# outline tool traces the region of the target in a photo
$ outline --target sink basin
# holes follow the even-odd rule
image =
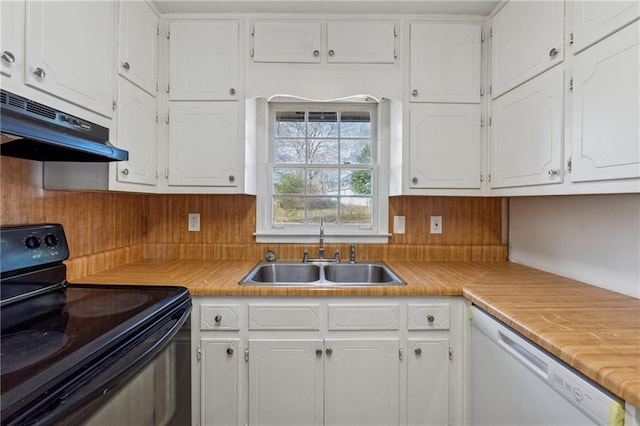
[[[404,281],[384,263],[379,261],[366,261],[353,264],[325,262],[316,262],[302,263],[298,261],[280,261],[276,262],[260,262],[240,281],[241,285],[295,286],[322,286],[326,287],[405,285]]]

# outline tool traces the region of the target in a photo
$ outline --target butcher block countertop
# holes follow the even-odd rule
[[[193,296],[462,296],[499,319],[629,403],[640,408],[640,300],[559,276],[509,262],[418,262],[392,261],[386,263],[407,282],[407,286],[332,288],[242,286],[237,284],[256,263],[251,261],[146,259],[75,280],[84,283],[179,285],[188,287]]]

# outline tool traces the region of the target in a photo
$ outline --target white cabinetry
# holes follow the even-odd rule
[[[118,71],[120,75],[154,96],[156,96],[158,80],[158,55],[159,19],[155,11],[144,1],[121,1],[119,5],[119,58]]]
[[[25,80],[26,84],[108,117],[112,116],[112,105],[114,98],[114,73],[113,60],[115,3],[110,1],[98,2],[55,2],[36,0],[26,2],[26,37]]]
[[[492,64],[491,68],[492,80],[492,95],[494,99],[509,90],[563,61],[564,56],[563,37],[564,1],[509,1],[494,17],[492,21]]]
[[[410,102],[471,103],[480,103],[481,59],[481,25],[477,24],[432,23],[420,23],[412,22],[410,29]]]
[[[253,43],[252,52],[253,62],[296,63],[351,63],[389,64],[395,63],[397,30],[395,22],[357,21],[332,22],[326,23],[319,22],[265,21],[255,21],[252,28]]]
[[[201,326],[192,328],[193,369],[192,380],[193,417],[203,425],[271,425],[276,424],[333,425],[464,424],[462,376],[464,369],[464,300],[456,298],[411,298],[411,304],[404,298],[300,298],[296,297],[274,298],[198,298],[194,299],[193,322]],[[460,356],[453,357],[454,348],[460,348]]]
[[[562,154],[563,144],[563,70],[558,67],[534,79],[493,101],[490,128],[490,184],[492,188],[559,183],[563,180]]]
[[[20,74],[23,70],[24,64],[24,24],[25,2],[13,1],[4,1],[0,3],[1,32],[0,37],[0,73],[2,76],[2,88],[10,91],[14,91],[22,85],[22,80]]]
[[[573,29],[570,36],[572,40],[574,51],[578,52],[609,35],[636,19],[640,16],[640,1],[608,1],[574,0],[569,3],[573,8]]]
[[[573,137],[571,177],[573,181],[588,181],[612,179],[640,178],[640,22],[635,22],[578,54],[575,59],[573,79]]]

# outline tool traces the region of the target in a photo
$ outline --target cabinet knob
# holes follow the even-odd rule
[[[229,181],[229,182],[233,183],[235,181],[235,177],[234,175],[230,175],[228,179]]]
[[[417,177],[413,177],[412,179],[412,183],[414,184],[418,184],[418,179]]]
[[[236,91],[234,88],[230,88],[232,89],[229,89],[229,94],[231,95],[235,95]]]
[[[420,355],[422,354],[422,350],[419,346],[418,348],[416,348],[414,352],[415,352],[416,355]]]
[[[328,51],[328,55],[330,56],[334,56],[335,52],[333,49],[331,49]]]
[[[33,74],[38,77],[40,78],[44,78],[46,76],[46,72],[42,68],[38,67],[34,70]]]
[[[554,58],[559,54],[558,49],[554,48],[551,48],[549,52],[549,56],[550,58]]]
[[[229,355],[233,355],[234,351],[234,349],[230,347],[226,349],[226,353]]]
[[[551,176],[555,176],[559,174],[559,170],[557,169],[551,169],[553,170],[549,170],[548,173]]]
[[[319,50],[314,50],[313,53],[313,55],[317,57],[317,55],[318,57],[320,53]]]
[[[316,355],[316,356],[320,357],[322,354],[322,349],[316,349],[315,353]]]
[[[1,56],[3,60],[10,64],[15,62],[15,57],[12,52],[8,51],[4,51]]]
[[[126,70],[130,70],[130,64],[128,62],[124,62],[122,65],[122,67]]]
[[[222,316],[221,315],[217,315],[214,317],[214,321],[219,324],[222,320]]]
[[[327,356],[331,356],[332,354],[332,350],[331,348],[327,348],[325,352],[326,352]]]
[[[427,315],[427,320],[429,323],[433,323],[435,319],[436,318],[432,315],[431,314]]]
[[[413,89],[415,90],[412,90],[411,94],[413,97],[417,97],[419,93],[417,89]]]
[[[127,176],[129,174],[129,170],[128,168],[124,168],[121,172],[124,176]]]

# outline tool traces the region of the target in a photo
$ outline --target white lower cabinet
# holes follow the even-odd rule
[[[339,297],[288,297],[268,298],[238,297],[195,297],[192,315],[192,417],[197,425],[443,425],[464,423],[463,390],[465,301],[454,297]]]

